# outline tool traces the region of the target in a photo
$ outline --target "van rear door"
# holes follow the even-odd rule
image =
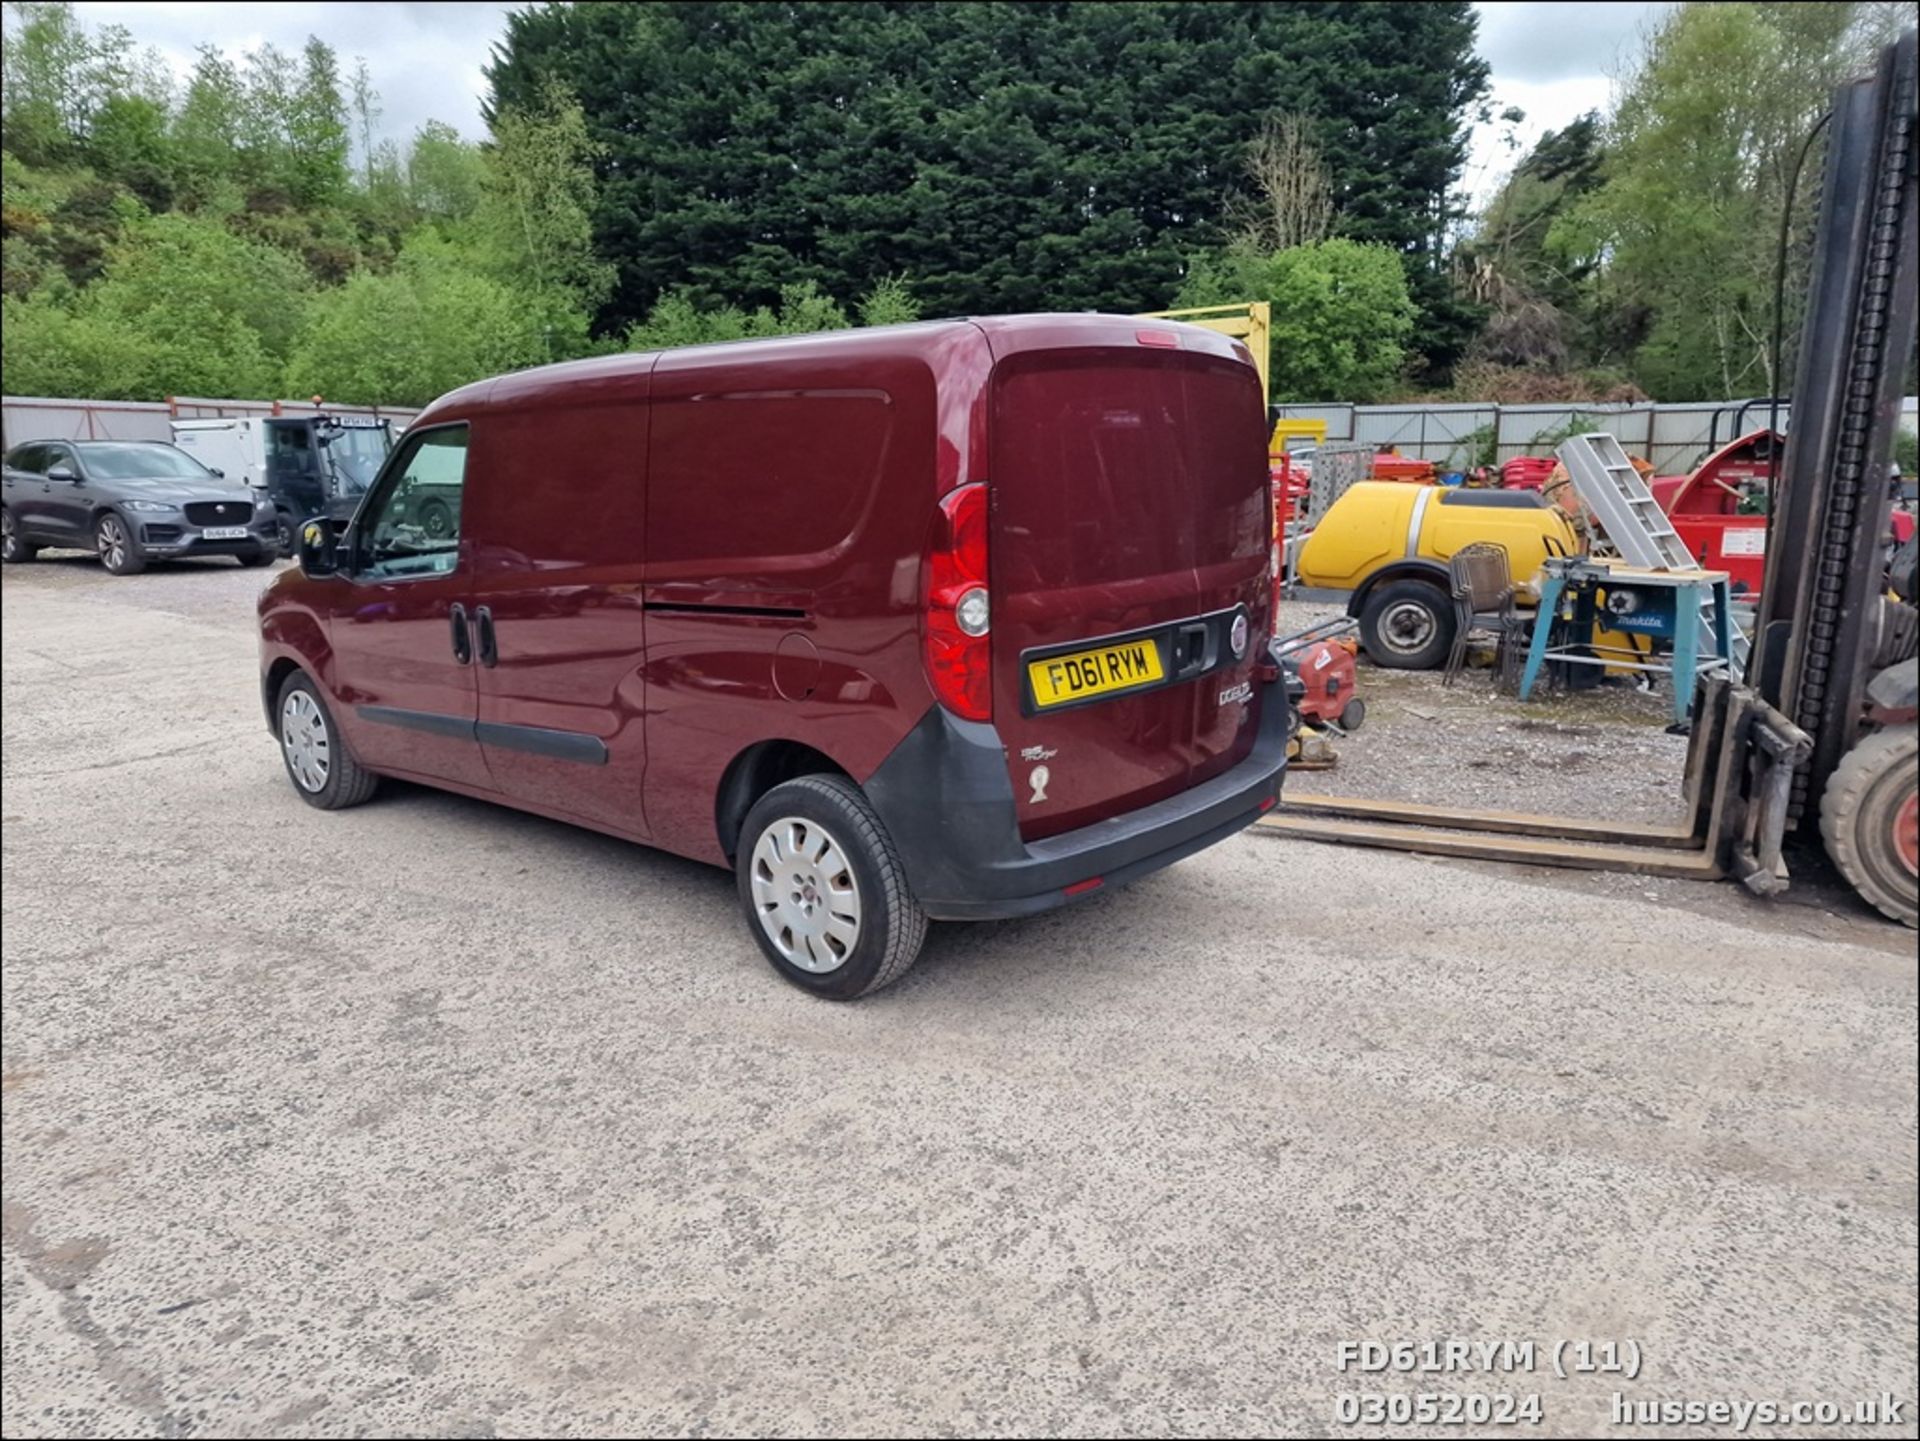
[[[1264,427],[1257,375],[1221,338],[1179,328],[1089,316],[1068,322],[1091,343],[1024,349],[998,360],[991,384],[990,455],[993,720],[1007,751],[1022,835],[1031,840],[1090,824],[1172,795],[1247,754],[1256,728],[1252,696],[1239,694],[1266,630],[1265,576],[1270,541]],[[1245,618],[1240,660],[1229,651],[1236,616]]]

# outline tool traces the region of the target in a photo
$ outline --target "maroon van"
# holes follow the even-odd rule
[[[481,381],[441,398],[407,431],[344,533],[308,522],[299,558],[260,598],[263,700],[297,792],[323,810],[364,802],[384,775],[480,796],[734,869],[755,938],[782,977],[818,995],[847,1000],[894,981],[916,958],[928,920],[1028,915],[1167,865],[1240,830],[1277,801],[1285,755],[1287,708],[1267,653],[1270,522],[1261,388],[1244,346],[1200,327],[1101,315],[1040,315],[931,323],[589,359]]]

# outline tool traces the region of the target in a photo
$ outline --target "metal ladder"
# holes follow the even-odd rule
[[[1613,435],[1603,432],[1572,436],[1556,450],[1582,502],[1595,514],[1608,537],[1630,564],[1652,570],[1683,571],[1702,569]],[[1744,673],[1750,647],[1747,636],[1730,620],[1733,679]],[[1710,640],[1715,637],[1714,608],[1710,593],[1701,596],[1702,634]]]

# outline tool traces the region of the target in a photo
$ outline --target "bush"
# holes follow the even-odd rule
[[[421,405],[463,384],[546,360],[546,346],[539,319],[510,289],[475,272],[452,247],[433,239],[410,241],[390,274],[356,273],[345,285],[318,296],[294,345],[285,370],[284,392],[297,395],[320,394],[341,403]]]
[[[1405,269],[1398,254],[1387,246],[1334,239],[1265,254],[1239,248],[1194,259],[1176,304],[1183,307],[1265,300],[1271,305],[1270,398],[1276,402],[1333,401],[1372,404],[1395,390],[1406,366],[1418,311],[1408,291]]]

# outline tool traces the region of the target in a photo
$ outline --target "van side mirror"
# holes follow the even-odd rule
[[[300,529],[298,543],[298,562],[303,573],[311,578],[335,574],[339,567],[339,540],[332,521],[324,517],[316,517],[303,523]]]

